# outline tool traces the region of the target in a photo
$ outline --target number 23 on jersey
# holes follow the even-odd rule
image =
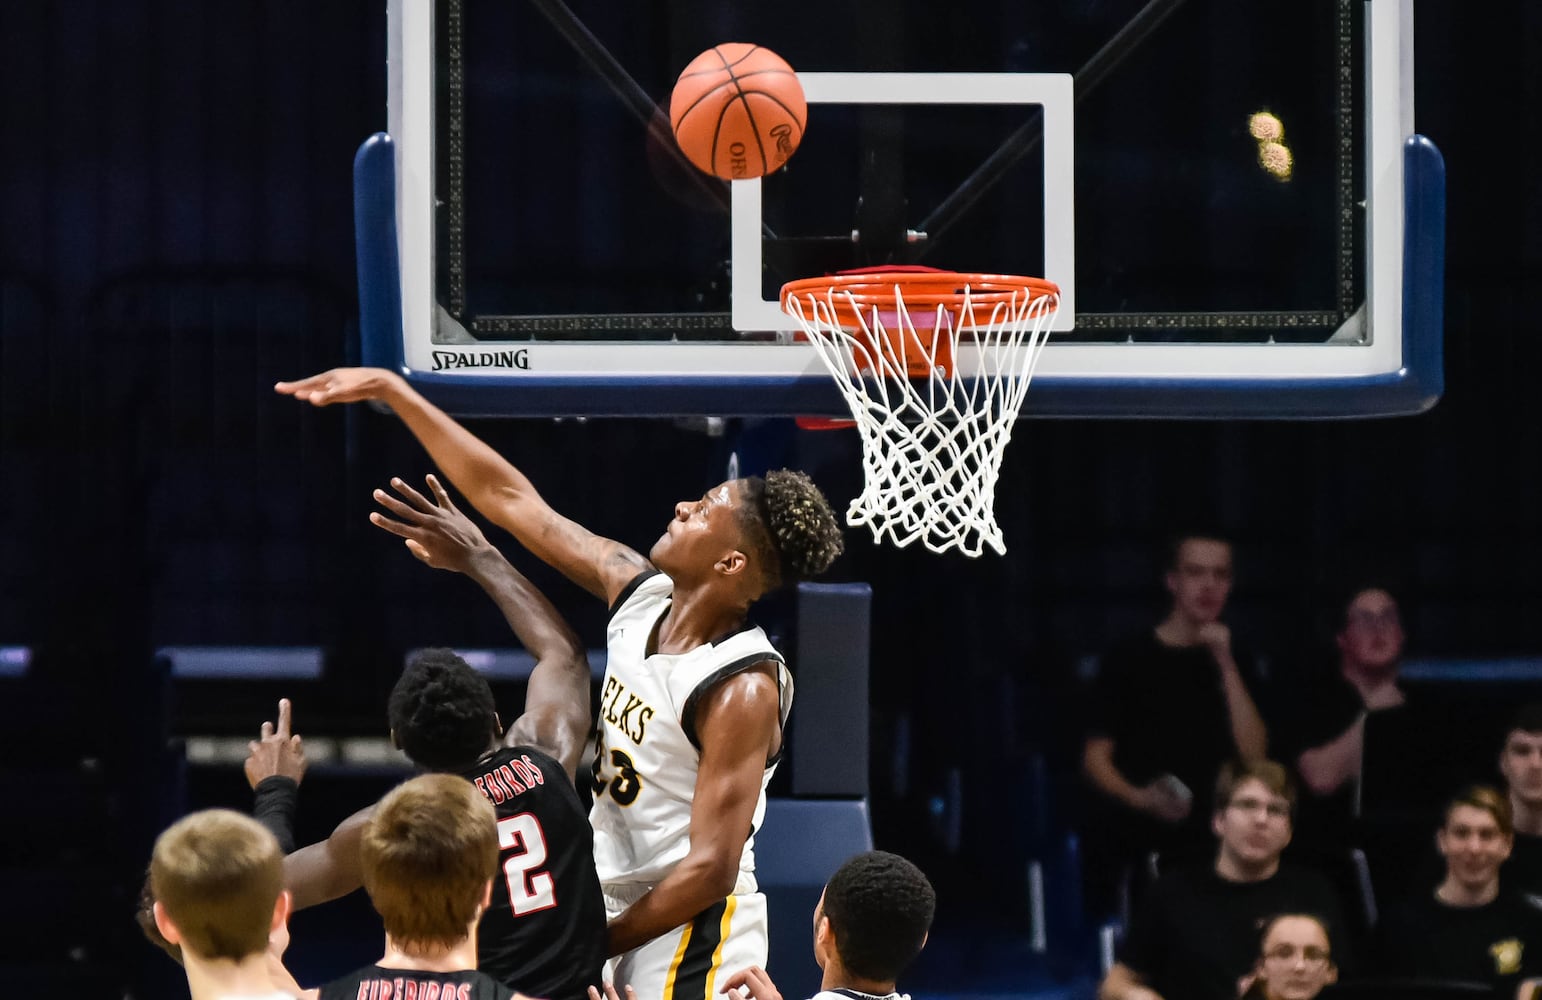
[[[607,752],[602,745],[593,762],[594,792],[597,799],[607,794],[618,804],[624,807],[632,805],[644,784],[629,755],[620,749],[611,749]],[[602,765],[608,759],[609,766],[617,772],[613,778],[607,776]]]

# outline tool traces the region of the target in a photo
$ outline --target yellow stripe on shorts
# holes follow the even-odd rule
[[[706,986],[703,1000],[713,1000],[715,974],[719,967],[723,945],[730,933],[732,919],[736,906],[736,897],[731,895],[727,897],[726,904],[720,924],[720,932],[717,945],[712,955],[711,964],[706,981]]]

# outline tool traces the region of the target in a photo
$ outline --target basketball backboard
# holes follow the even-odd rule
[[[1412,0],[1231,3],[1203,0],[1021,6],[1000,2],[731,5],[687,0],[666,5],[448,0],[391,0],[389,136],[366,143],[356,163],[365,361],[399,368],[435,401],[460,414],[841,414],[839,393],[775,302],[782,282],[856,266],[896,262],[1047,277],[1062,287],[1062,307],[1023,412],[1049,416],[1326,417],[1420,412],[1440,397],[1444,178],[1439,152],[1412,131]],[[675,74],[699,52],[721,41],[758,41],[797,67],[811,106],[805,140],[784,169],[760,180],[718,182],[679,163],[654,104],[666,104]],[[1276,149],[1254,135],[1261,112],[1284,130]]]

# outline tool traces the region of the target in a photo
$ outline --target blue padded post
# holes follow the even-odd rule
[[[399,261],[395,209],[395,144],[387,133],[379,132],[367,139],[358,149],[353,165],[355,238],[360,301],[361,365],[404,370],[404,353]]]
[[[1421,393],[1433,403],[1444,391],[1443,357],[1445,212],[1446,193],[1444,156],[1427,137],[1414,133],[1404,144],[1404,198],[1403,309],[1405,370],[1409,378],[1409,398],[1417,398]]]
[[[865,584],[802,584],[798,585],[796,651],[791,663],[796,677],[795,699],[787,738],[793,795],[862,797],[868,794],[868,688],[871,588]]]
[[[820,974],[812,954],[811,917],[825,884],[837,868],[850,857],[874,849],[868,810],[865,800],[819,800],[771,799],[755,843],[757,881],[767,900],[770,939],[768,969],[785,997],[811,997],[819,991]]]

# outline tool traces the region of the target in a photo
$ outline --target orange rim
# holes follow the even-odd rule
[[[1011,301],[1012,297],[1027,292],[1031,300],[1059,294],[1055,283],[1039,278],[978,272],[956,272],[927,269],[907,270],[888,268],[876,268],[794,280],[782,286],[780,298],[784,308],[790,299],[812,295],[823,299],[832,291],[862,306],[892,306],[897,287],[908,310],[918,307],[934,309],[940,305],[952,312],[962,308],[965,286],[974,304],[987,306]]]
[[[825,301],[830,305],[841,328],[856,334],[874,350],[897,362],[901,358],[910,378],[923,378],[935,370],[952,376],[952,340],[948,337],[925,338],[921,330],[909,334],[904,324],[890,320],[884,321],[884,346],[869,342],[869,324],[863,313],[872,308],[892,317],[897,311],[896,288],[913,325],[915,313],[934,315],[940,306],[955,324],[959,322],[967,286],[970,301],[988,314],[996,306],[1018,300],[1022,307],[1049,296],[1058,296],[1058,285],[1043,279],[1013,275],[945,271],[922,266],[890,266],[859,269],[792,281],[782,286],[780,300],[785,311],[792,300]],[[865,358],[857,361],[863,371],[872,367]]]

